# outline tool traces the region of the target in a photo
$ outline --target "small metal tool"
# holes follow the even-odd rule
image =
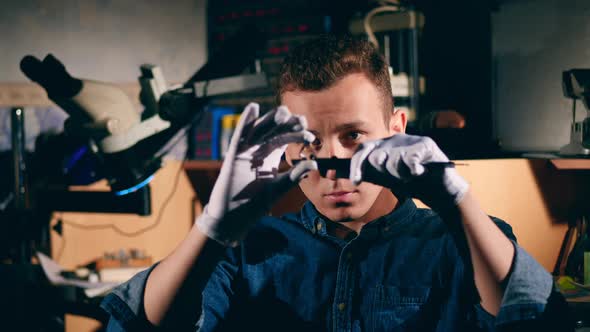
[[[316,161],[318,166],[318,170],[321,176],[325,177],[328,170],[336,170],[336,178],[349,178],[350,173],[350,169],[351,159],[347,158],[340,159],[335,157],[329,158],[316,158],[312,155],[307,159],[292,160],[294,165],[303,160],[307,160],[311,159]],[[429,171],[433,171],[438,170],[445,168],[454,168],[456,164],[450,161],[448,162],[430,162],[422,165]]]

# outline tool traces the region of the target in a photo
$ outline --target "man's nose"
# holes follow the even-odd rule
[[[324,144],[323,149],[321,149],[317,155],[318,158],[351,158],[352,154],[352,151],[350,151],[337,142],[328,142]],[[332,180],[336,180],[336,174],[337,174],[335,169],[328,169],[324,177]]]
[[[348,148],[342,145],[337,139],[333,141],[327,141],[323,143],[321,149],[318,151],[316,151],[316,157],[321,158],[351,158],[354,152]]]
[[[336,180],[336,170],[332,169],[328,169],[326,173],[325,178],[332,180]]]

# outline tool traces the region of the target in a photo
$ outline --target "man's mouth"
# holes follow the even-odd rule
[[[350,202],[357,193],[357,191],[335,191],[324,195],[324,198],[331,202],[337,203],[342,202]]]

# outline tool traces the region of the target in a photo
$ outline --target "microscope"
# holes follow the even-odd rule
[[[559,150],[559,154],[565,156],[579,156],[586,157],[590,156],[590,69],[571,69],[562,73],[562,86],[565,97],[573,100],[572,113],[572,120],[570,138],[570,142]],[[587,111],[586,118],[582,121],[576,121],[576,105],[578,99],[581,99]]]
[[[212,97],[268,87],[268,81],[264,72],[243,73],[255,62],[258,50],[262,49],[267,40],[266,35],[254,26],[245,26],[216,51],[207,62],[187,82],[169,88],[159,67],[150,64],[142,65],[139,81],[141,87],[140,100],[144,107],[143,113],[137,109],[126,94],[118,87],[109,83],[77,78],[70,75],[63,64],[50,53],[42,60],[30,55],[24,57],[19,65],[26,76],[43,87],[51,100],[63,109],[69,116],[64,125],[64,132],[69,138],[61,141],[79,140],[86,143],[86,149],[96,161],[96,168],[108,181],[112,192],[117,196],[123,196],[137,191],[147,185],[161,165],[161,159],[183,135],[188,128],[200,120],[206,106]]]

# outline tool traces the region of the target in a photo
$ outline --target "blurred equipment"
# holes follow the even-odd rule
[[[575,224],[570,225],[570,229],[575,228],[574,232],[576,237],[575,241],[567,257],[565,268],[565,275],[570,276],[580,283],[590,286],[590,261],[588,261],[590,257],[590,228],[586,216],[582,216]]]
[[[244,70],[253,62],[253,54],[264,40],[263,36],[250,29],[243,29],[219,48],[219,54],[204,65],[188,82],[177,88],[169,88],[160,69],[152,65],[142,65],[140,81],[142,89],[140,98],[145,107],[144,113],[137,109],[125,93],[113,84],[72,77],[59,60],[51,54],[41,60],[32,56],[25,56],[20,63],[21,69],[28,78],[42,86],[47,92],[49,98],[63,109],[69,116],[64,125],[64,132],[57,135],[40,135],[30,164],[24,155],[24,143],[23,108],[13,109],[12,116],[14,180],[11,184],[11,195],[0,201],[0,216],[6,228],[0,239],[0,255],[6,249],[11,262],[20,264],[0,265],[5,303],[10,306],[8,325],[17,321],[22,330],[34,330],[27,324],[34,324],[35,330],[46,330],[47,320],[63,328],[63,321],[56,320],[66,312],[93,317],[105,323],[108,319],[91,297],[101,295],[116,283],[104,284],[67,280],[61,274],[70,275],[46,256],[50,253],[49,232],[49,220],[53,211],[66,211],[151,214],[151,195],[148,183],[161,165],[161,160],[184,135],[185,130],[199,120],[211,94],[235,93],[249,88],[267,85],[264,73],[257,72],[253,75],[244,75]],[[89,184],[106,177],[111,191],[71,191],[70,185]],[[39,266],[30,265],[33,251],[39,251],[38,259],[42,264],[51,285],[59,285],[50,287]],[[105,269],[104,279],[118,279],[122,273],[119,267]],[[52,229],[61,235],[63,222],[59,220]],[[128,261],[141,260],[132,254]]]
[[[29,263],[33,248],[48,253],[48,221],[52,211],[65,211],[111,213],[133,213],[148,216],[151,212],[151,193],[148,184],[160,167],[163,156],[171,150],[180,139],[184,139],[186,130],[200,120],[210,95],[234,93],[267,85],[264,73],[244,74],[244,70],[254,61],[254,54],[264,41],[264,35],[246,27],[219,47],[219,55],[209,61],[184,84],[176,88],[169,88],[160,69],[153,65],[141,65],[140,99],[146,109],[141,113],[121,89],[112,84],[72,77],[59,60],[49,53],[43,60],[26,55],[19,65],[27,77],[41,85],[47,92],[49,98],[62,108],[69,116],[65,121],[63,133],[39,135],[30,163],[24,159],[24,143],[23,108],[14,109],[12,116],[14,182],[10,182],[13,193],[0,203],[3,218],[13,221],[9,233],[12,240],[7,247],[13,261]],[[88,185],[104,178],[108,180],[111,191],[70,190],[70,185]]]
[[[131,249],[127,250],[121,249],[116,252],[112,253],[105,252],[103,256],[90,265],[94,265],[94,269],[98,272],[99,280],[102,282],[116,282],[121,283],[127,281],[136,274],[150,267],[153,263],[151,256],[147,256],[144,252],[137,249]]]
[[[15,261],[22,262],[26,262],[31,254],[30,246],[33,240],[38,240],[41,246],[47,246],[49,241],[47,231],[37,238],[35,235],[41,235],[27,232],[30,206],[30,193],[28,189],[25,143],[25,136],[24,108],[17,107],[11,110],[11,121],[13,178],[12,215],[14,222],[15,228],[25,235],[23,240],[18,243],[18,247],[15,253]],[[11,242],[9,238],[6,242]]]
[[[250,102],[258,102],[263,110],[271,109],[277,106],[275,92],[273,87],[276,83],[283,58],[294,48],[307,40],[321,34],[345,31],[347,17],[352,11],[351,6],[359,6],[362,2],[293,0],[289,1],[209,1],[207,8],[207,48],[211,59],[227,59],[231,61],[218,61],[219,68],[229,68],[235,62],[246,55],[255,60],[250,63],[250,72],[262,71],[267,75],[269,83],[268,88],[253,89],[243,93],[227,94],[212,99],[214,105],[222,107],[232,107],[240,110]],[[244,53],[242,48],[227,49],[224,46],[236,31],[242,35],[241,43],[246,46],[250,46],[258,40],[256,36],[263,32],[266,42],[255,49],[249,48],[256,51]],[[254,34],[243,29],[245,25],[254,30]],[[206,81],[206,79],[197,77],[196,81]],[[234,73],[221,76],[237,75]],[[213,85],[207,90],[212,91]]]
[[[65,131],[70,135],[87,141],[92,152],[100,153],[100,160],[113,191],[118,195],[123,195],[141,188],[150,181],[154,173],[160,166],[160,158],[138,158],[136,150],[137,143],[170,127],[170,123],[162,120],[157,114],[142,122],[140,115],[124,92],[111,84],[89,80],[83,80],[72,77],[60,61],[50,54],[42,61],[32,56],[25,56],[21,62],[21,68],[25,75],[45,88],[50,99],[70,115],[65,124]]]
[[[379,5],[369,11],[363,16],[354,18],[350,21],[349,30],[354,34],[366,34],[372,43],[381,50],[390,66],[390,76],[393,95],[395,99],[396,108],[405,110],[408,115],[408,121],[413,122],[418,118],[419,112],[420,95],[425,94],[425,80],[420,75],[418,63],[419,59],[418,49],[419,41],[419,33],[423,29],[425,20],[423,15],[415,9],[413,5],[405,1],[392,0],[379,1]]]
[[[79,151],[80,156],[87,151],[94,155],[97,164],[94,172],[100,172],[106,177],[113,192],[119,197],[136,191],[150,182],[156,170],[160,168],[162,158],[184,134],[187,129],[201,118],[203,110],[210,96],[239,92],[268,85],[264,73],[240,75],[236,66],[222,67],[216,65],[220,60],[211,61],[200,70],[184,86],[169,90],[159,67],[151,65],[143,65],[141,69],[142,75],[139,79],[142,88],[141,100],[145,107],[143,116],[133,105],[126,94],[114,85],[102,82],[74,78],[66,70],[62,63],[50,54],[42,61],[32,56],[26,56],[21,62],[21,69],[28,77],[46,89],[49,98],[65,110],[70,116],[66,121],[65,128],[66,141],[75,140],[87,143],[87,148]],[[231,77],[218,77],[232,73]],[[238,65],[243,66],[242,59]],[[249,47],[259,47],[255,44]]]
[[[571,69],[562,73],[562,86],[565,97],[572,99],[572,120],[570,138],[570,142],[561,148],[559,154],[568,156],[579,155],[586,156],[590,155],[590,69]],[[582,121],[576,121],[576,105],[578,99],[581,99],[587,111],[586,118]]]

